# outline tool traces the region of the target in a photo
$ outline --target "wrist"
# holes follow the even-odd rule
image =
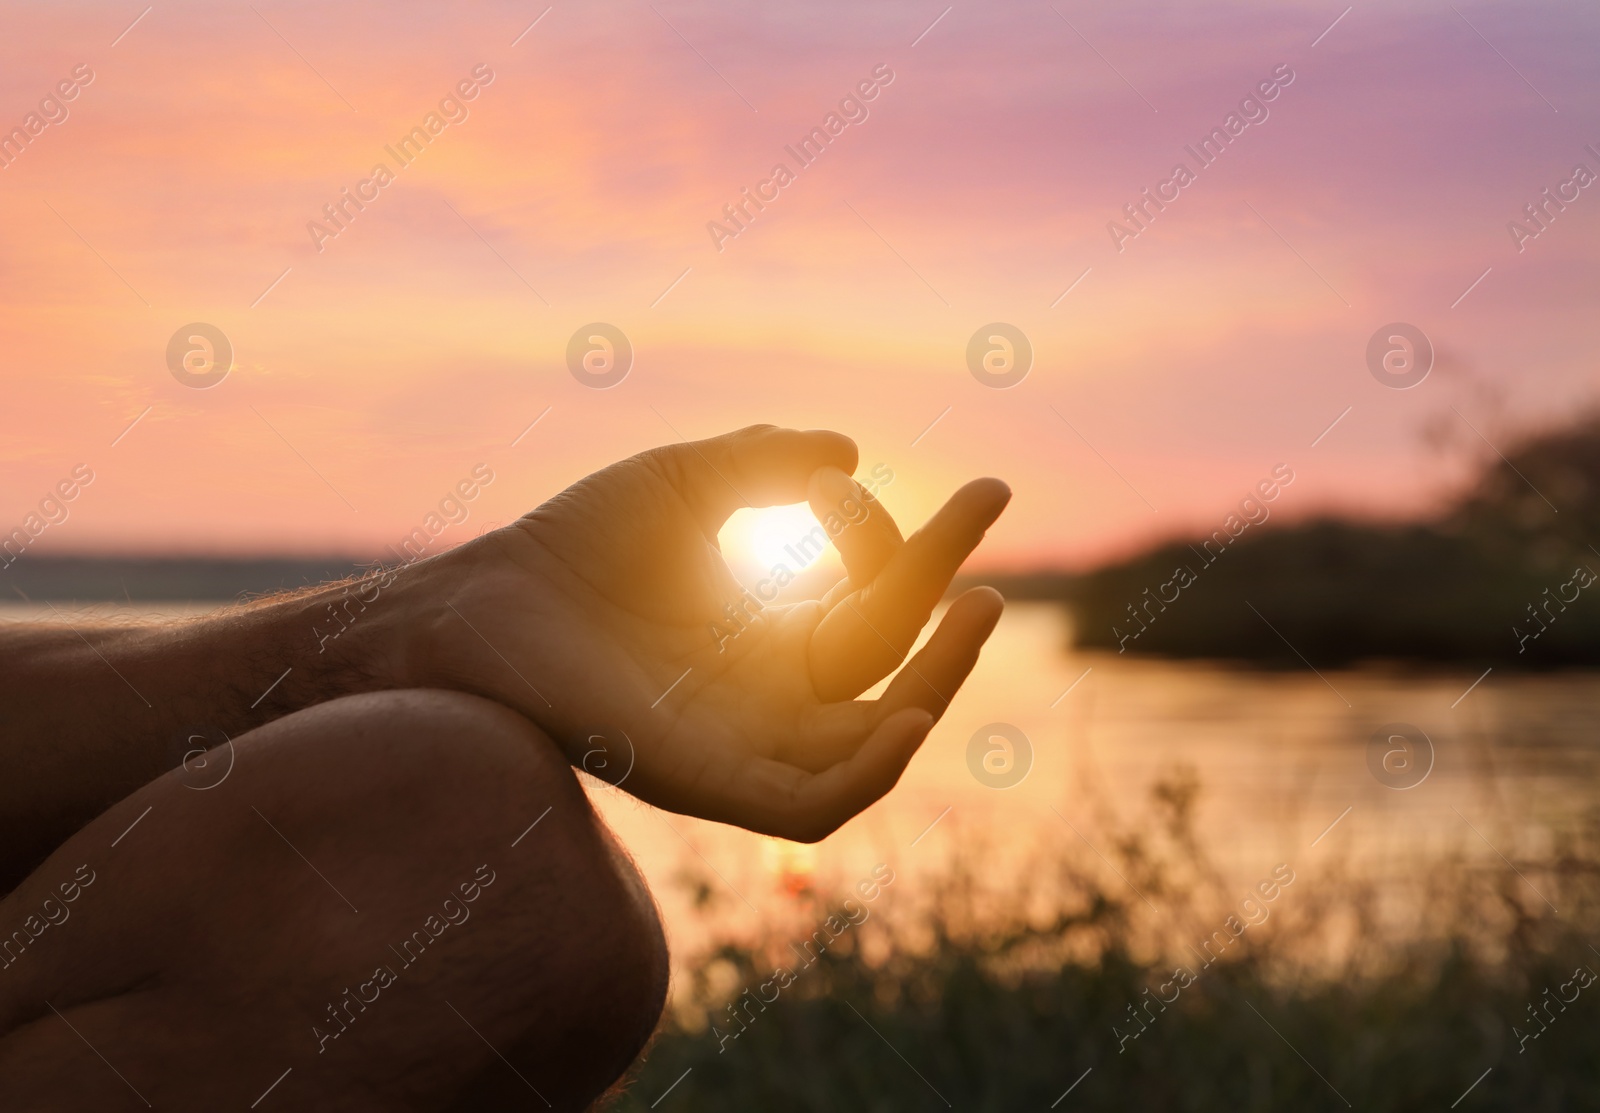
[[[353,580],[326,585],[282,601],[273,620],[288,642],[283,665],[305,672],[328,697],[421,686],[416,665],[418,612],[425,594],[417,590],[415,565],[374,571]]]
[[[221,661],[231,661],[226,670],[239,674],[234,684],[241,696],[248,696],[241,726],[255,726],[306,707],[345,696],[410,686],[403,584],[408,570],[378,570],[352,580],[322,585],[227,611],[170,630],[168,653],[185,653],[202,675],[214,672]]]
[[[538,621],[541,576],[521,530],[506,527],[398,570],[398,581],[382,597],[394,599],[376,639],[395,686],[461,691],[492,699],[519,711],[548,730],[544,712],[550,709],[536,654],[529,654],[525,635]]]

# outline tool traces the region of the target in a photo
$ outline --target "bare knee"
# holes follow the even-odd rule
[[[556,1108],[582,1108],[626,1069],[659,1018],[666,987],[667,955],[655,907],[634,868],[598,819],[560,750],[525,718],[492,702],[460,694],[412,691],[342,699],[287,717],[237,740],[227,778],[199,792],[168,774],[121,802],[62,847],[10,899],[31,900],[30,886],[51,884],[52,868],[95,854],[102,878],[73,927],[28,974],[29,995],[95,1011],[97,1036],[171,1085],[169,1102],[232,1101],[238,1079],[294,1069],[282,1086],[321,1108],[438,1109],[462,1098],[474,1109],[526,1104],[533,1088]],[[0,1074],[11,1064],[51,1087],[72,1076],[81,1045],[55,1042],[42,1008],[11,1017],[22,1025],[0,1044]],[[221,1047],[211,1072],[195,1072],[189,1060],[196,1045]],[[221,985],[256,1005],[248,1014],[217,1004]],[[138,824],[109,858],[103,848],[136,818]]]
[[[407,743],[408,758],[419,768],[453,768],[446,808],[476,808],[485,821],[501,815],[496,873],[500,911],[482,924],[481,946],[493,962],[492,974],[464,990],[479,1010],[471,1021],[518,1070],[492,1056],[462,1094],[459,1107],[480,1110],[525,1106],[532,1087],[558,1108],[584,1108],[625,1071],[651,1035],[664,1007],[668,977],[668,951],[655,903],[627,854],[598,819],[559,748],[528,721],[498,705],[467,697],[417,693],[433,705],[425,712],[401,705],[416,734]],[[462,756],[456,741],[462,732],[474,739],[470,756]],[[415,790],[426,796],[438,778],[422,777]],[[412,777],[393,774],[409,786]]]
[[[415,888],[416,862],[425,858],[446,895],[468,868],[486,867],[494,882],[480,887],[471,960],[454,955],[449,976],[424,971],[421,984],[438,989],[463,1019],[444,1013],[456,1030],[458,1048],[478,1052],[482,1067],[464,1085],[464,1108],[523,1107],[533,1088],[558,1108],[583,1108],[625,1071],[652,1032],[664,1006],[668,968],[666,946],[655,904],[629,858],[597,817],[561,750],[526,718],[490,701],[453,693],[401,692],[378,697],[369,708],[351,702],[352,729],[381,749],[381,768],[371,768],[366,745],[354,745],[348,759],[364,782],[368,816],[382,814],[402,852],[388,854],[396,890],[403,876]],[[421,970],[420,959],[396,972]]]

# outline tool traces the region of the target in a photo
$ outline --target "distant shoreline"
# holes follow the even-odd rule
[[[971,572],[958,577],[953,589],[989,584],[1010,598],[1062,605],[1071,615],[1073,647],[1163,657],[1237,661],[1260,667],[1334,668],[1379,661],[1540,671],[1600,665],[1600,417],[1589,418],[1512,446],[1508,456],[1487,466],[1470,492],[1429,521],[1381,524],[1327,518],[1293,524],[1230,525],[1210,538],[1173,538],[1132,556],[1087,571]],[[235,601],[348,578],[384,563],[347,556],[43,555],[27,552],[0,569],[0,597],[53,605]]]
[[[212,600],[224,603],[343,579],[371,568],[377,561],[362,561],[346,555],[319,557],[145,555],[47,556],[28,554],[0,572],[0,595],[29,602],[48,601],[56,605],[82,603],[146,603]]]

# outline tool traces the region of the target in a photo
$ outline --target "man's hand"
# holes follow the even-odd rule
[[[150,780],[192,760],[227,770],[232,754],[207,758],[205,750],[295,711],[353,694],[400,688],[451,688],[485,695],[522,712],[562,744],[570,761],[658,806],[798,839],[818,840],[887,792],[971,668],[1003,605],[997,592],[976,588],[955,601],[932,638],[875,702],[854,699],[901,663],[957,569],[1010,498],[1003,483],[981,479],[962,488],[922,530],[903,540],[888,514],[847,476],[857,463],[855,445],[838,434],[755,427],[710,440],[653,450],[589,476],[513,525],[411,566],[238,605],[187,621],[0,623],[0,889],[9,888],[88,821]],[[834,538],[849,575],[823,599],[762,609],[750,603],[717,549],[717,531],[734,509],[807,501],[817,513],[853,522]],[[728,604],[745,609],[736,638],[725,634]]]
[[[822,838],[889,790],[971,669],[1004,604],[993,589],[976,588],[957,598],[928,643],[873,702],[853,699],[899,666],[959,567],[1004,507],[1011,493],[998,479],[976,480],[961,489],[924,527],[905,540],[886,511],[847,476],[858,463],[855,444],[839,434],[755,427],[711,439],[649,451],[591,475],[511,525],[416,566],[404,594],[429,615],[407,643],[405,685],[461,689],[489,696],[522,711],[562,744],[571,760],[657,806],[808,842]],[[717,533],[733,510],[809,501],[817,516],[851,523],[834,537],[849,576],[822,599],[760,609],[734,578],[718,550]],[[728,638],[728,603],[746,624]]]

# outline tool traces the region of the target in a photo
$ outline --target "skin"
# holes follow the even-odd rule
[[[133,1099],[101,1061],[140,1075],[170,1103],[237,1101],[288,1064],[299,1064],[287,1086],[324,1108],[494,1108],[530,1098],[505,1067],[536,1074],[552,1107],[580,1109],[622,1072],[659,1014],[666,970],[658,920],[636,874],[590,810],[568,766],[581,766],[657,807],[802,841],[821,839],[889,790],[971,669],[1003,606],[998,593],[980,587],[957,597],[928,642],[873,701],[854,698],[899,667],[961,564],[1010,497],[998,479],[970,482],[910,538],[851,478],[857,450],[843,435],[759,427],[645,452],[587,477],[511,525],[409,566],[180,622],[117,625],[13,624],[0,630],[0,814],[1,930],[12,931],[85,862],[106,879],[0,974],[0,1088],[35,1096],[28,1108],[88,1107],[63,1100]],[[717,636],[741,590],[717,551],[716,532],[735,509],[803,501],[822,519],[844,507],[850,524],[833,537],[848,574],[820,600],[754,609],[736,637]],[[481,863],[492,858],[506,878],[496,913],[452,929],[452,961],[408,977],[332,1053],[303,1033],[330,999]],[[482,1020],[493,1057],[438,1006],[441,999]],[[219,983],[259,989],[250,1015],[215,1000]],[[546,806],[550,809],[521,856],[508,844]],[[206,966],[212,938],[255,940]],[[604,999],[610,1008],[587,1016],[582,1002]]]

